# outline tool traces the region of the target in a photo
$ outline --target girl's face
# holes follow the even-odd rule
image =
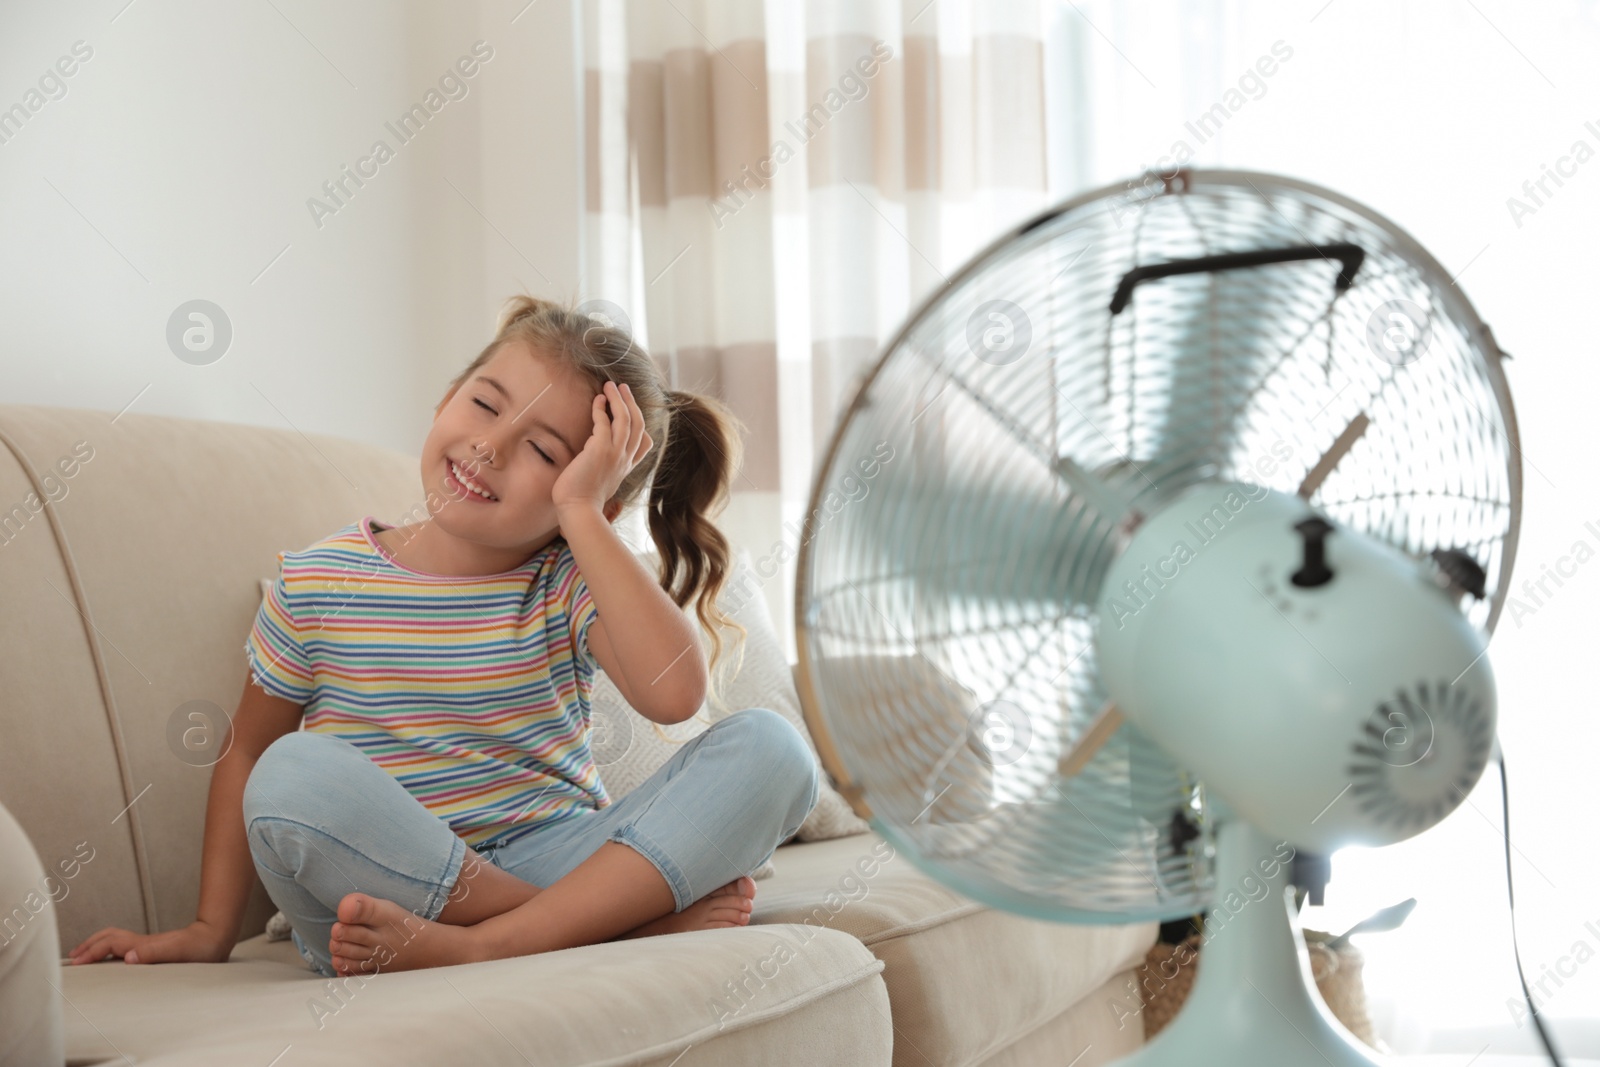
[[[422,471],[425,491],[443,500],[433,520],[451,535],[486,547],[534,551],[553,540],[559,522],[552,501],[552,487],[564,469],[576,458],[593,432],[592,404],[595,393],[577,372],[561,369],[523,342],[507,342],[481,367],[441,402],[422,450]]]

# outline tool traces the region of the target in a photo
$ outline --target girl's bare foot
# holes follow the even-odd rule
[[[371,974],[472,962],[475,957],[467,928],[426,920],[392,901],[353,891],[342,898],[337,909],[338,922],[333,925],[328,946],[336,975]]]
[[[696,930],[747,925],[753,908],[753,900],[756,890],[755,882],[747,874],[716,889],[681,912],[670,913],[619,936],[616,940]]]
[[[461,927],[424,919],[391,901],[355,891],[341,898],[328,946],[336,975],[372,974],[473,962],[484,957],[471,932],[474,927]],[[681,912],[670,913],[623,934],[613,940],[706,929],[740,926],[749,923],[756,886],[747,874],[716,889]]]

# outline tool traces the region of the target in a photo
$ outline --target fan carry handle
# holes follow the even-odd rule
[[[1109,309],[1113,316],[1119,314],[1131,301],[1134,289],[1140,282],[1178,275],[1236,269],[1319,258],[1340,260],[1341,268],[1335,280],[1335,295],[1340,294],[1349,289],[1365,257],[1365,251],[1358,245],[1346,241],[1317,245],[1299,245],[1210,255],[1136,267],[1127,272],[1120,281],[1112,298]]]

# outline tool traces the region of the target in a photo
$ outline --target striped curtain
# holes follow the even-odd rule
[[[673,386],[723,398],[746,424],[745,460],[719,524],[729,539],[748,548],[791,659],[794,569],[817,463],[865,371],[912,310],[998,232],[1047,206],[1044,15],[1046,0],[601,0],[584,0],[585,298],[624,318]],[[625,535],[640,548],[649,545],[641,514]]]

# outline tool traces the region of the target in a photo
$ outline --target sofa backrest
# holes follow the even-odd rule
[[[425,516],[417,457],[320,434],[171,417],[21,405],[0,405],[0,724],[0,798],[31,838],[47,873],[65,949],[107,924],[146,932],[182,926],[195,918],[210,767],[185,758],[184,730],[198,728],[190,713],[209,704],[231,717],[246,683],[245,639],[260,601],[259,578],[275,576],[277,552],[302,548],[366,514],[399,525]],[[239,936],[258,934],[275,907],[258,883]]]

